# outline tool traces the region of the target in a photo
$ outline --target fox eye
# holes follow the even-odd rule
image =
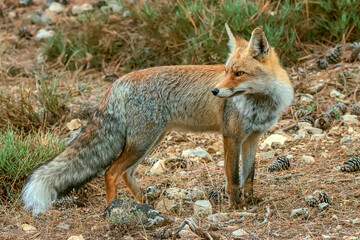
[[[245,72],[243,71],[238,71],[240,72],[236,72],[235,75],[236,76],[241,76],[245,74]]]

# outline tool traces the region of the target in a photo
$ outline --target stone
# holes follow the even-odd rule
[[[359,124],[359,120],[358,120],[356,115],[355,115],[346,114],[341,117],[342,119],[343,124],[346,126],[355,125],[353,126],[358,126]]]
[[[73,131],[78,129],[82,127],[82,123],[80,119],[72,119],[71,121],[66,124],[67,128],[71,131]]]
[[[312,134],[310,141],[317,141],[315,142],[320,141],[324,139],[325,139],[325,134],[314,134],[313,136]]]
[[[224,165],[224,161],[219,161],[217,164],[218,167],[223,167]]]
[[[199,200],[194,203],[194,215],[199,217],[202,218],[212,214],[212,208],[211,204],[209,200]]]
[[[310,123],[306,122],[299,122],[298,125],[299,129],[307,129],[312,128],[312,125]]]
[[[308,208],[298,208],[300,209],[295,209],[291,212],[290,217],[295,218],[301,217],[305,218],[309,215],[309,211]]]
[[[334,126],[336,127],[332,127],[329,131],[329,133],[328,131],[329,135],[339,135],[340,133],[339,134],[340,128],[339,126]]]
[[[179,232],[180,239],[196,239],[198,238],[198,234],[197,236],[194,232],[187,230],[183,230]]]
[[[273,134],[266,138],[266,139],[260,146],[260,150],[267,150],[267,149],[283,147],[286,141],[289,141],[289,138],[279,134]]]
[[[360,218],[356,218],[351,222],[355,225],[360,225]]]
[[[308,91],[311,93],[316,93],[320,91],[324,86],[324,85],[323,83],[319,83],[319,84],[314,85],[309,88]]]
[[[308,129],[300,129],[299,131],[298,129],[296,136],[295,134],[295,139],[301,139],[306,138],[309,134],[307,130]]]
[[[37,40],[46,39],[51,37],[56,33],[52,30],[40,29],[37,33],[35,37]]]
[[[212,158],[210,154],[200,147],[196,147],[195,149],[188,149],[183,151],[182,153],[182,157],[186,158],[187,157],[197,157],[211,160]]]
[[[318,204],[318,209],[320,210],[324,210],[328,209],[330,205],[327,203],[322,203]]]
[[[308,163],[314,163],[315,161],[314,157],[310,156],[303,155],[301,159],[303,162]]]
[[[74,235],[76,236],[71,236],[66,240],[84,240],[84,237],[81,235]]]
[[[323,130],[319,128],[316,128],[312,127],[307,129],[308,133],[313,134],[322,134],[323,132]]]
[[[157,175],[164,173],[168,170],[166,166],[166,162],[169,160],[164,159],[162,160],[160,160],[155,163],[149,171],[150,174]]]
[[[155,210],[154,207],[148,204],[137,204],[134,200],[122,199],[115,199],[107,206],[103,214],[109,221],[117,222],[123,224],[127,224],[131,225],[136,223],[141,220],[143,224],[146,228],[160,227],[165,225],[169,223],[169,221],[165,216],[160,215],[159,211]]]
[[[261,153],[261,157],[267,159],[271,159],[275,157],[275,151],[269,151],[267,152]]]
[[[218,213],[210,215],[206,218],[210,221],[215,222],[219,222],[224,221],[229,219],[229,217],[227,213]]]
[[[35,227],[28,224],[22,224],[21,227],[22,230],[26,232],[36,232],[37,230]]]
[[[237,230],[232,232],[231,235],[233,237],[241,237],[249,234],[245,231],[246,230],[240,229]]]
[[[163,184],[157,184],[153,186],[148,186],[150,187],[146,188],[146,195],[147,199],[153,200],[151,199],[157,199],[161,194],[163,190],[164,186]]]
[[[52,2],[49,7],[48,10],[52,12],[59,13],[65,10],[65,9],[60,3],[56,2]]]
[[[112,12],[119,12],[123,11],[124,7],[123,9],[122,3],[121,5],[119,1],[109,1],[108,4],[108,8],[111,9]]]
[[[313,102],[313,96],[309,94],[303,94],[305,95],[301,95],[300,100],[300,101],[305,103],[309,103]]]
[[[341,138],[340,144],[345,144],[347,146],[351,146],[353,142],[353,140],[352,136],[345,134],[342,139]]]
[[[160,211],[163,212],[170,212],[174,210],[177,206],[176,202],[174,201],[176,200],[172,200],[167,198],[164,198],[162,199],[157,203],[155,208]]]
[[[334,89],[332,91],[331,89],[330,95],[332,98],[336,98],[343,99],[345,98],[345,95],[341,93]]]
[[[58,229],[69,230],[70,229],[70,225],[67,224],[63,222],[59,223],[56,227]]]
[[[77,15],[82,13],[86,11],[90,11],[94,9],[93,8],[92,5],[86,3],[80,6],[73,6],[71,10],[71,12],[73,15]]]
[[[30,23],[33,24],[42,24],[44,25],[52,23],[54,19],[53,18],[52,16],[46,13],[40,12],[36,11],[38,12],[33,12],[26,16],[25,20]]]
[[[166,189],[165,194],[168,198],[177,200],[182,199],[184,199],[186,195],[185,191],[182,189],[175,187],[171,188]]]
[[[333,236],[325,235],[321,235],[322,240],[334,240],[339,239],[337,237]]]

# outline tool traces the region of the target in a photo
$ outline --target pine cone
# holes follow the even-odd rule
[[[351,106],[351,113],[352,115],[356,115],[359,116],[360,114],[360,105],[357,103],[353,103]]]
[[[310,196],[305,197],[305,201],[307,205],[308,206],[312,207],[316,207],[319,203],[317,199],[318,198],[313,197],[315,196],[310,195]]]
[[[344,172],[351,172],[360,171],[360,158],[358,157],[351,157],[350,159],[340,166],[340,170]]]
[[[306,78],[307,75],[305,70],[300,68],[298,69],[298,73],[302,78]]]
[[[311,124],[313,126],[314,126],[314,122],[315,122],[313,118],[310,116],[305,116],[304,118],[300,119],[299,123],[300,122],[307,122]]]
[[[294,113],[294,115],[296,119],[301,119],[305,117],[306,116],[311,114],[311,111],[302,109],[298,110]]]
[[[349,71],[346,69],[342,69],[344,70],[340,71],[339,76],[341,79],[347,78],[349,75]]]
[[[19,29],[19,30],[18,34],[21,39],[24,38],[28,40],[32,38],[30,37],[34,36],[31,34],[26,26],[21,26]]]
[[[341,58],[344,50],[344,46],[340,44],[337,44],[335,47],[327,52],[326,57],[327,62],[331,64],[335,64],[341,61]]]
[[[315,191],[314,191],[313,195],[314,195],[318,202],[319,203],[330,203],[331,201],[331,199],[330,195],[325,192],[326,191],[321,190],[317,190]]]
[[[353,49],[360,48],[360,42],[355,42],[351,44],[351,46]]]
[[[340,118],[340,116],[346,113],[347,108],[345,104],[341,102],[339,102],[331,106],[327,109],[325,113],[330,116],[333,120],[336,120]]]
[[[208,198],[209,200],[214,202],[215,204],[219,204],[222,200],[222,194],[218,191],[216,190],[211,191],[208,195]]]
[[[333,120],[330,115],[329,115],[325,113],[323,113],[320,117],[315,120],[314,127],[319,128],[324,130],[325,129],[329,128],[331,125]]]
[[[320,59],[316,61],[316,64],[319,69],[326,69],[328,67],[328,63],[327,61],[323,59]]]
[[[290,166],[290,162],[288,158],[285,156],[279,156],[275,161],[268,166],[268,171],[271,172],[283,170],[287,170]]]

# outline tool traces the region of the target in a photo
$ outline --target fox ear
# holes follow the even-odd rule
[[[266,37],[262,29],[258,28],[257,28],[253,30],[249,45],[249,51],[250,55],[259,61],[261,62],[269,58],[269,52],[270,46]]]
[[[242,37],[226,23],[225,25],[226,29],[229,39],[228,45],[230,49],[231,52],[233,52],[238,44],[246,44],[246,42]],[[245,41],[245,42],[241,42],[244,41]]]

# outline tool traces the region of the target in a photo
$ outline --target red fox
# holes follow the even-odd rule
[[[26,209],[36,215],[47,210],[50,206],[52,201],[89,181],[103,170],[107,169],[105,175],[106,200],[108,205],[115,197],[120,176],[135,198],[140,202],[144,201],[144,196],[134,177],[136,167],[157,145],[168,131],[176,129],[194,131],[219,131],[223,134],[225,163],[226,191],[229,197],[230,207],[236,207],[242,202],[241,197],[243,191],[244,200],[252,199],[255,164],[255,155],[259,139],[264,132],[276,123],[281,112],[292,103],[293,89],[286,72],[282,67],[274,50],[269,44],[263,31],[259,27],[254,30],[249,42],[242,38],[226,24],[226,28],[229,38],[230,54],[225,65],[197,66],[172,66],[156,67],[133,72],[120,77],[109,89],[102,99],[97,109],[80,133],[60,154],[37,167],[30,173],[22,191],[22,198]],[[241,158],[241,177],[239,177],[239,162]]]

